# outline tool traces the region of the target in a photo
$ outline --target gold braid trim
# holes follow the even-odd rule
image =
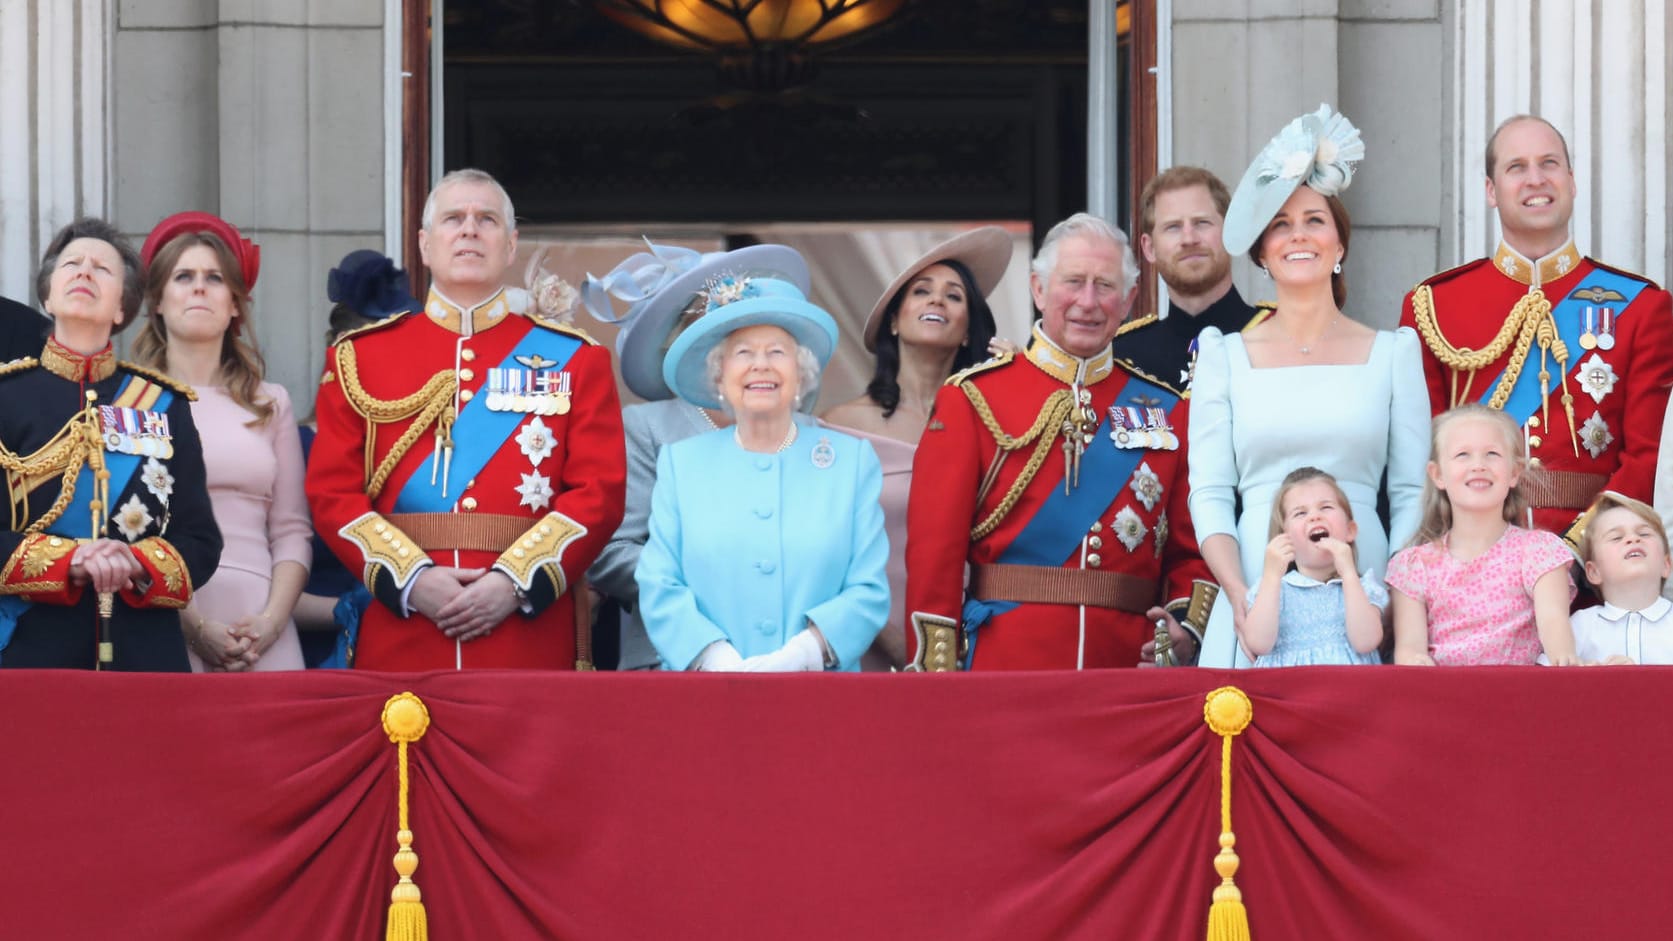
[[[999,449],[1006,452],[1016,451],[1034,442],[1035,447],[1026,464],[1001,501],[971,532],[971,540],[980,539],[994,530],[1013,508],[1044,462],[1061,430],[1063,423],[1074,407],[1073,393],[1067,389],[1059,389],[1049,396],[1032,426],[1022,436],[1012,437],[1001,428],[985,398],[972,383],[959,385]]]
[[[1502,408],[1519,377],[1541,322],[1550,319],[1551,305],[1541,290],[1536,289],[1523,296],[1512,309],[1489,344],[1480,350],[1456,347],[1441,334],[1434,310],[1432,291],[1428,285],[1420,285],[1413,293],[1414,320],[1424,342],[1439,362],[1455,371],[1473,373],[1494,363],[1510,348],[1514,337],[1515,346],[1505,372],[1488,403],[1493,408]],[[1452,407],[1461,404],[1453,400]]]
[[[29,523],[22,531],[27,535],[39,534],[61,516],[74,497],[79,472],[95,451],[102,455],[103,445],[98,417],[91,405],[73,416],[53,438],[32,454],[21,457],[0,445],[0,468],[6,471],[12,496],[12,530]],[[19,504],[27,506],[27,495],[55,474],[60,477],[60,492],[52,505],[31,524],[27,519],[27,510],[20,517]],[[95,530],[94,539],[100,534]]]
[[[451,370],[439,370],[418,390],[399,399],[383,400],[369,394],[359,380],[357,358],[352,341],[337,344],[337,373],[346,398],[352,408],[366,420],[367,426],[365,438],[366,486],[368,497],[376,499],[395,467],[429,426],[450,411],[455,390],[455,373]],[[383,460],[373,469],[376,425],[398,421],[415,416],[414,420],[397,440]]]

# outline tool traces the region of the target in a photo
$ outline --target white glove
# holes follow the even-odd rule
[[[745,672],[819,672],[824,670],[824,650],[818,637],[810,630],[804,630],[791,638],[784,646],[774,652],[744,659],[739,669]]]
[[[745,662],[734,646],[725,640],[714,642],[707,646],[692,663],[690,669],[697,671],[716,672],[735,672],[745,668]]]

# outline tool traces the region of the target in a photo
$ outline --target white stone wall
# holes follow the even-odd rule
[[[308,413],[324,358],[323,334],[330,306],[325,298],[325,274],[350,249],[384,247],[384,3],[369,0],[118,0],[114,33],[112,215],[137,241],[162,217],[187,208],[216,212],[237,225],[263,249],[253,317],[272,380],[288,386],[300,414]]]

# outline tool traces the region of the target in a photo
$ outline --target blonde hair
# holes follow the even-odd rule
[[[247,337],[251,300],[243,272],[235,255],[220,237],[208,232],[190,232],[168,241],[154,256],[144,278],[144,299],[148,314],[133,345],[133,357],[141,365],[169,372],[167,356],[167,328],[159,309],[163,292],[182,256],[190,248],[202,246],[214,251],[224,281],[230,291],[236,315],[223,333],[219,369],[229,397],[237,404],[255,417],[245,425],[252,427],[265,426],[275,413],[275,403],[258,392],[265,375],[265,363],[259,351]]]
[[[1599,494],[1587,512],[1588,523],[1579,538],[1577,549],[1581,562],[1593,562],[1592,549],[1593,524],[1605,511],[1618,508],[1627,510],[1649,524],[1659,538],[1665,554],[1673,554],[1665,526],[1660,516],[1654,508],[1643,502],[1613,491],[1605,491]]]
[[[1477,403],[1467,403],[1455,407],[1435,417],[1432,423],[1430,464],[1437,464],[1441,458],[1440,441],[1446,428],[1457,422],[1471,419],[1486,421],[1495,425],[1502,431],[1517,481],[1509,487],[1503,509],[1503,519],[1513,524],[1523,520],[1529,507],[1525,487],[1535,470],[1530,466],[1520,428],[1516,421],[1502,411]],[[1435,485],[1433,475],[1426,476],[1423,493],[1421,522],[1409,545],[1416,546],[1440,540],[1452,528],[1452,508],[1445,491]]]

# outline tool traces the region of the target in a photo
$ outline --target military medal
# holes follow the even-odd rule
[[[1583,331],[1578,342],[1582,348],[1589,351],[1595,349],[1599,344],[1598,338],[1595,331],[1596,307],[1587,306],[1583,307]]]
[[[1613,308],[1607,306],[1599,308],[1599,330],[1596,342],[1597,348],[1607,351],[1613,349],[1616,343],[1615,334],[1615,312]]]

